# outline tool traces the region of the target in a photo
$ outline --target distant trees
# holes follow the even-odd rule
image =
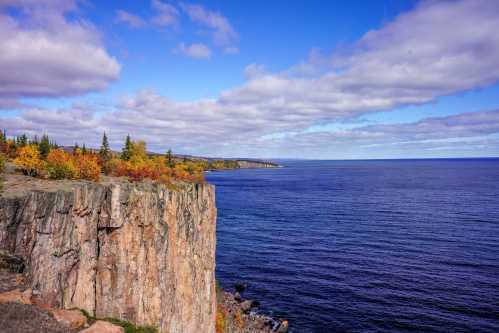
[[[172,184],[178,180],[190,182],[204,182],[204,170],[215,169],[238,168],[237,161],[217,160],[209,161],[201,159],[195,159],[175,157],[170,149],[163,155],[148,154],[146,142],[142,141],[133,141],[129,135],[126,136],[123,148],[119,156],[111,151],[107,133],[103,133],[100,148],[97,152],[91,149],[87,149],[84,142],[81,147],[76,142],[73,149],[60,149],[56,143],[51,141],[48,134],[43,134],[40,139],[36,135],[30,139],[24,134],[9,139],[4,131],[0,131],[0,169],[7,159],[12,159],[17,168],[26,175],[52,179],[82,179],[98,181],[102,173],[112,176],[126,177],[131,181],[139,181],[147,179],[157,183]]]

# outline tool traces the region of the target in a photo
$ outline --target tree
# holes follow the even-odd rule
[[[166,158],[167,166],[171,168],[174,167],[175,164],[173,158],[172,151],[173,150],[169,149],[166,154]]]
[[[22,135],[17,137],[16,141],[17,141],[16,143],[18,147],[23,147],[27,145],[28,143],[28,139],[26,135],[27,134],[22,134]]]
[[[124,148],[122,149],[121,158],[121,159],[126,161],[130,160],[130,154],[132,147],[132,142],[130,136],[131,135],[127,135]]]
[[[87,150],[85,144],[84,142],[81,150],[81,152],[83,155],[87,154]]]
[[[45,160],[49,153],[50,152],[51,146],[48,135],[46,134],[44,134],[41,139],[39,144],[38,145],[38,149],[41,156]]]
[[[111,153],[108,141],[108,139],[105,132],[104,131],[102,139],[102,143],[99,152],[99,156],[102,162],[106,163],[107,162],[111,159]]]
[[[47,160],[46,168],[49,178],[54,179],[74,179],[77,174],[77,168],[74,162],[73,156],[62,149],[52,149],[48,155]]]
[[[15,164],[22,170],[25,175],[31,176],[35,176],[39,173],[41,169],[43,164],[40,158],[40,153],[36,145],[27,145],[27,146],[20,148],[14,161]]]
[[[137,142],[132,141],[130,145],[129,152],[129,159],[131,162],[136,164],[145,162],[148,158],[147,154],[146,145],[145,141],[135,141]]]

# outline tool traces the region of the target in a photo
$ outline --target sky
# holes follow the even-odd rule
[[[112,148],[120,150],[127,133],[135,140],[146,140],[149,151],[221,157],[340,159],[464,157],[499,157],[499,2],[491,0],[421,1],[398,0],[372,1],[200,1],[192,2],[157,0],[145,1],[46,0],[0,0],[0,125],[10,136],[47,134],[61,145],[82,144],[98,148],[103,132],[108,135]]]

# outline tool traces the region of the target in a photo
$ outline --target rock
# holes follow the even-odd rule
[[[5,175],[4,189],[6,194],[0,198],[0,247],[25,261],[26,284],[37,289],[40,294],[38,298],[52,308],[81,308],[98,317],[115,317],[138,324],[158,327],[160,332],[178,333],[185,332],[214,332],[216,307],[215,276],[215,237],[216,215],[214,187],[208,184],[193,184],[179,183],[175,191],[161,185],[112,181],[105,183],[66,181],[27,180],[32,188],[19,188],[26,177],[18,175]]]
[[[0,249],[0,268],[8,269],[9,270],[13,272],[20,273],[24,270],[24,263],[23,259],[17,256],[13,255],[6,251]]]
[[[31,289],[28,289],[24,291],[18,290],[20,289],[16,289],[14,290],[8,291],[0,294],[0,303],[4,303],[13,302],[24,304],[31,304],[31,295],[32,297]]]
[[[241,293],[245,291],[247,289],[248,285],[245,283],[237,283],[236,282],[235,287],[236,292]]]
[[[5,333],[70,333],[70,331],[65,327],[59,324],[48,311],[41,309],[36,306],[17,303],[0,303],[0,332]]]
[[[284,333],[288,332],[289,326],[289,324],[287,320],[283,320],[280,324],[276,332],[279,333]]]
[[[240,304],[241,308],[242,311],[246,313],[250,311],[253,306],[253,301],[251,300],[248,300],[244,301]]]
[[[235,292],[234,296],[234,300],[238,302],[241,302],[242,300],[241,296],[239,292]]]
[[[72,330],[78,329],[84,327],[87,322],[87,319],[80,310],[71,310],[57,309],[52,311],[52,313],[57,322],[58,322],[64,326],[69,328]]]
[[[88,328],[81,331],[80,333],[123,333],[125,332],[123,328],[106,321],[99,321],[101,320],[97,321],[92,325]]]

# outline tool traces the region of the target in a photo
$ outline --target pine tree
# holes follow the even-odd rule
[[[17,137],[16,140],[16,142],[17,146],[22,147],[26,146],[28,143],[28,139],[26,135],[27,134],[22,134],[22,135]]]
[[[105,132],[104,131],[102,139],[102,143],[99,151],[99,155],[102,161],[105,162],[109,161],[111,158],[111,153],[108,141],[108,139]]]
[[[171,149],[169,149],[166,154],[166,158],[168,160],[166,160],[168,168],[169,167],[174,167],[174,164],[173,157]]]
[[[81,150],[81,152],[83,155],[87,154],[87,150],[85,144],[84,142]]]
[[[4,129],[3,132],[0,132],[0,144],[2,143],[6,143],[7,138],[6,133],[6,132]]]
[[[125,142],[125,145],[122,151],[121,155],[121,159],[127,161],[130,159],[130,155],[132,147],[132,142],[130,136],[131,135],[127,135]]]
[[[48,135],[46,134],[44,134],[38,146],[38,149],[41,156],[44,160],[47,157],[50,151],[51,147]]]

